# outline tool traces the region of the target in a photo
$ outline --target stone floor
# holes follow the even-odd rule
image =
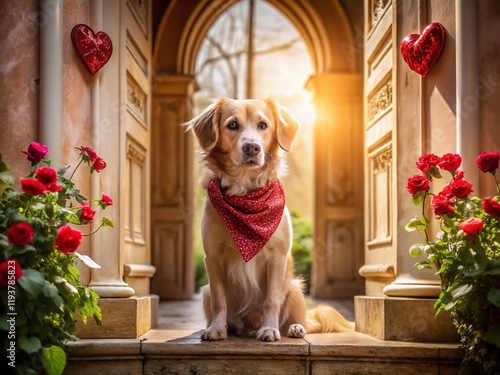
[[[204,329],[206,325],[200,295],[194,295],[191,300],[181,301],[164,301],[160,302],[160,306],[158,314],[158,329],[181,330],[185,329],[190,330]],[[332,300],[312,300],[308,299],[307,303],[310,308],[320,303],[325,303],[330,305],[337,309],[341,314],[349,320],[354,321],[354,304],[352,299]]]
[[[100,373],[109,375],[138,374],[194,374],[201,375],[218,374],[237,375],[252,374],[299,374],[304,375],[343,374],[347,375],[372,374],[396,375],[417,374],[432,375],[457,373],[462,352],[457,344],[441,343],[419,343],[384,341],[356,332],[328,334],[310,334],[301,339],[284,338],[280,341],[272,343],[260,342],[254,339],[231,337],[227,340],[215,342],[202,342],[199,335],[205,326],[200,298],[196,295],[191,301],[161,302],[158,320],[159,326],[137,339],[79,340],[68,347],[69,359],[65,374],[76,374],[83,375]],[[326,301],[337,308],[349,319],[353,318],[353,301]]]

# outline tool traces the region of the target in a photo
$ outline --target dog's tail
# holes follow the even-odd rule
[[[354,322],[349,321],[334,308],[325,304],[321,304],[306,312],[306,329],[307,333],[324,333],[345,332],[354,331],[355,326]]]

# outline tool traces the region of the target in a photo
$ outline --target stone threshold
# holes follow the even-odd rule
[[[284,338],[280,341],[271,343],[260,342],[252,338],[231,337],[226,340],[214,342],[204,342],[200,340],[201,330],[182,330],[154,329],[137,339],[82,339],[68,345],[68,364],[64,374],[142,374],[146,375],[155,374],[253,374],[382,374],[386,375],[423,374],[456,374],[463,355],[462,349],[455,343],[423,343],[380,340],[358,332],[319,334],[308,334],[302,339]]]

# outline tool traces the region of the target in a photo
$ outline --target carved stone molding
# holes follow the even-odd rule
[[[372,0],[371,5],[370,12],[371,28],[375,27],[378,22],[381,18],[387,5],[392,1],[390,0]]]
[[[133,78],[130,74],[127,77],[127,106],[129,110],[139,121],[143,126],[147,127],[147,95]]]
[[[392,82],[390,79],[385,85],[381,87],[378,91],[369,98],[368,103],[368,121],[371,121],[376,118],[379,114],[392,105],[393,98],[392,95]]]
[[[140,166],[142,167],[144,163],[145,157],[145,153],[136,148],[133,144],[129,143],[128,145],[127,152],[127,158],[134,162]]]
[[[128,0],[127,3],[134,17],[144,33],[145,37],[148,38],[149,20],[149,16],[148,12],[149,8],[149,0]]]
[[[383,172],[387,172],[390,168],[392,164],[392,150],[391,146],[376,156],[373,160],[373,172],[374,174],[378,174]]]

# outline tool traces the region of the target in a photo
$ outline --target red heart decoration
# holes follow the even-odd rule
[[[96,34],[89,26],[82,24],[78,24],[72,29],[71,36],[73,44],[78,53],[80,58],[90,73],[93,75],[103,67],[109,60],[111,56],[113,48],[111,39],[107,34],[101,31]]]
[[[443,25],[438,22],[433,22],[425,28],[421,35],[415,34],[408,35],[402,42],[400,48],[401,53],[404,60],[412,70],[423,76],[425,76],[435,64],[441,55],[445,45],[446,35],[446,31]]]

